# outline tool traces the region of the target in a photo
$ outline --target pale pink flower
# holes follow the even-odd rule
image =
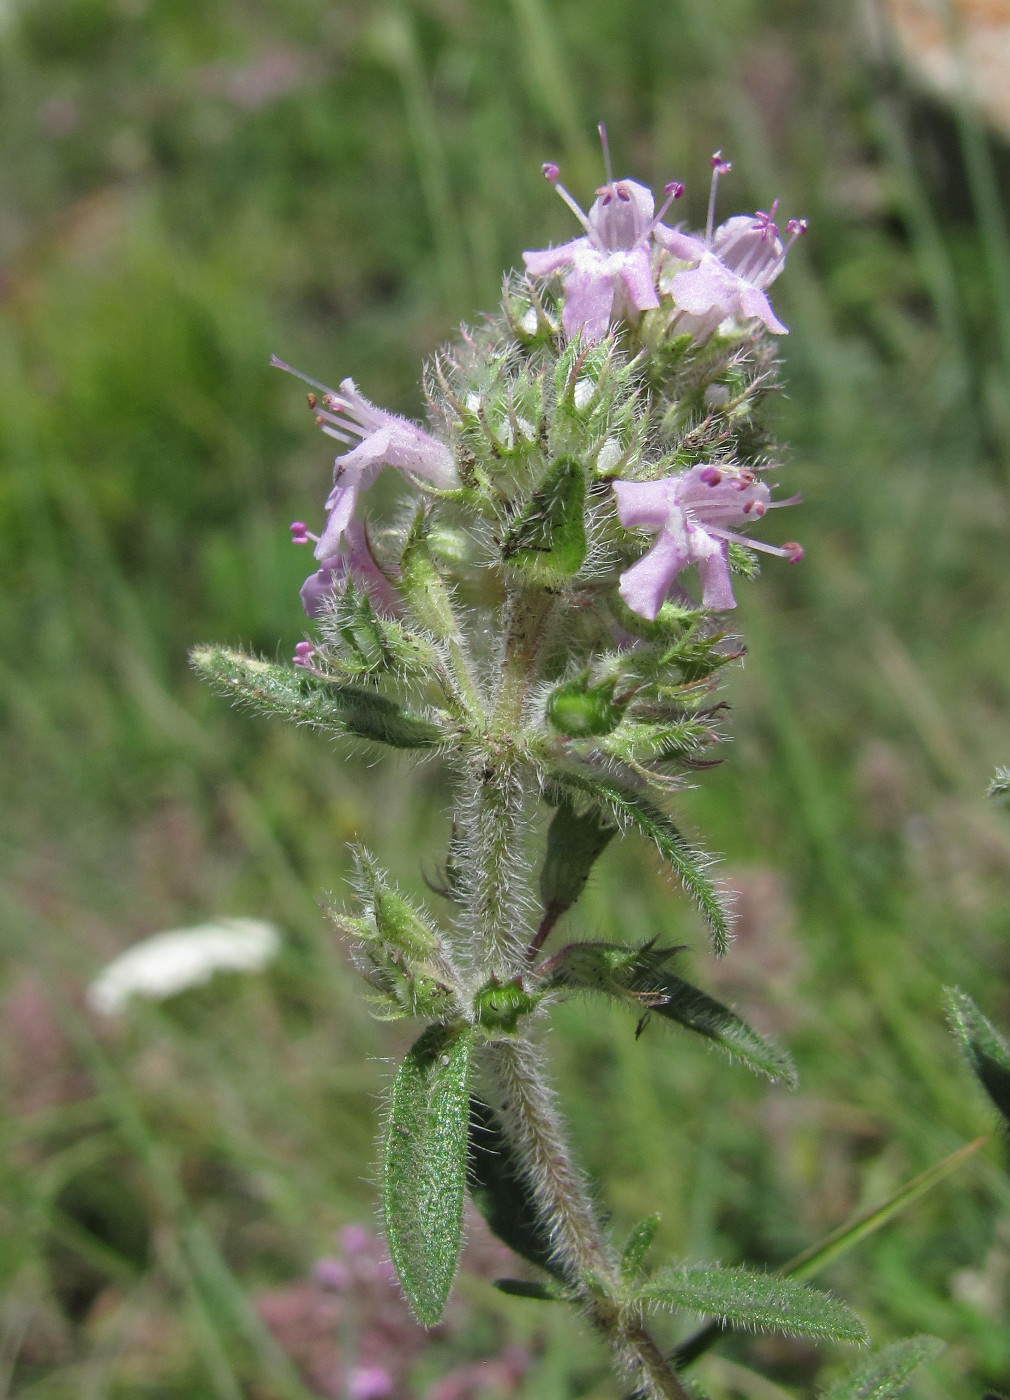
[[[353,518],[359,494],[369,487],[384,464],[429,481],[438,489],[447,490],[460,486],[453,451],[411,421],[376,407],[359,392],[351,379],[342,380],[338,393],[305,376],[274,356],[270,364],[293,374],[321,392],[321,399],[313,392],[308,401],[323,432],[350,448],[336,457],[334,468],[334,486],[324,506],[329,514],[322,536],[318,538],[315,555],[323,564],[337,556],[340,538]]]
[[[400,611],[400,599],[395,589],[374,560],[364,523],[352,518],[334,542],[334,553],[322,558],[321,567],[306,579],[300,591],[301,602],[308,617],[316,619],[332,607],[334,595],[341,592],[350,578],[367,592],[372,603],[382,613],[393,616]],[[315,553],[319,557],[320,538],[308,530],[304,522],[296,521],[290,526],[293,543],[317,542]]]
[[[777,199],[769,211],[759,211],[754,215],[735,215],[714,229],[715,201],[719,178],[731,168],[718,151],[712,158],[713,173],[706,230],[703,238],[659,225],[653,230],[656,241],[676,258],[695,265],[675,273],[669,283],[673,301],[682,314],[674,324],[674,331],[691,333],[698,342],[704,340],[725,320],[760,320],[768,330],[780,335],[788,331],[776,316],[764,291],[783,270],[790,246],[807,227],[806,220],[790,220],[787,226],[789,241],[783,245],[774,218],[778,203]]]
[[[631,179],[613,180],[605,127],[600,126],[607,177],[587,215],[558,180],[558,166],[547,162],[542,171],[584,227],[586,235],[558,247],[523,252],[526,269],[532,276],[543,277],[568,269],[563,281],[565,298],[561,322],[569,339],[581,334],[584,341],[597,341],[606,336],[612,319],[659,307],[651,265],[651,236],[670,203],[684,192],[681,183],[671,182],[663,189],[667,200],[656,215],[651,191]]]
[[[352,1368],[347,1379],[347,1392],[348,1400],[384,1400],[391,1395],[394,1387],[394,1379],[388,1370],[380,1365],[368,1365]]]
[[[794,542],[778,547],[754,540],[728,527],[758,519],[774,504],[794,504],[793,500],[772,504],[768,487],[748,471],[738,468],[699,466],[677,475],[646,482],[614,481],[618,518],[626,529],[638,528],[658,532],[653,548],[621,575],[618,592],[632,611],[654,621],[678,574],[690,565],[698,565],[704,607],[719,611],[735,608],[728,559],[728,542],[733,541],[795,561],[802,557],[802,548]]]

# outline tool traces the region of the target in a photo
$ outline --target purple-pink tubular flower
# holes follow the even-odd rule
[[[365,527],[362,522],[351,518],[337,540],[333,552],[322,559],[320,568],[306,579],[300,591],[301,602],[308,617],[317,618],[332,607],[334,595],[341,592],[349,578],[366,590],[372,603],[382,613],[393,616],[400,611],[400,600],[394,588],[376,563],[371,551]],[[298,545],[317,540],[316,557],[323,539],[312,534],[302,521],[291,525],[292,541]]]
[[[309,403],[323,432],[348,447],[335,458],[333,488],[326,502],[328,517],[322,536],[318,539],[314,555],[323,564],[337,555],[340,538],[352,520],[360,492],[368,488],[384,464],[427,480],[440,490],[452,489],[460,485],[452,450],[412,422],[374,406],[358,390],[350,378],[341,382],[339,393],[315,382],[273,356],[270,363],[297,376],[320,391],[322,398],[309,394]]]
[[[614,481],[619,522],[627,529],[644,529],[658,533],[652,548],[620,576],[619,593],[630,609],[647,620],[654,620],[680,572],[692,564],[698,565],[704,607],[719,611],[735,608],[728,559],[728,543],[732,541],[795,561],[802,557],[802,548],[793,542],[780,547],[753,540],[732,528],[760,518],[772,505],[794,504],[794,500],[771,503],[769,488],[749,471],[730,467],[698,466],[680,474],[646,482]]]
[[[587,215],[558,180],[558,167],[552,163],[544,164],[543,173],[568,205],[585,230],[585,236],[554,248],[523,252],[527,273],[541,278],[567,269],[563,282],[565,298],[561,322],[569,339],[581,334],[584,341],[598,341],[607,335],[611,319],[659,307],[651,265],[651,236],[670,203],[684,193],[682,184],[671,182],[663,189],[667,199],[657,215],[651,191],[630,179],[613,180],[605,127],[600,126],[607,180],[596,192],[597,196]]]
[[[712,158],[713,173],[706,230],[703,238],[659,225],[653,232],[657,242],[675,257],[695,265],[675,273],[670,282],[670,294],[682,314],[673,330],[693,333],[696,340],[705,340],[726,318],[739,321],[760,320],[771,333],[786,334],[787,329],[776,316],[764,291],[782,272],[790,246],[807,228],[806,220],[790,220],[787,226],[788,242],[783,245],[775,219],[777,199],[769,211],[734,216],[713,228],[716,194],[719,178],[731,168],[718,151]]]

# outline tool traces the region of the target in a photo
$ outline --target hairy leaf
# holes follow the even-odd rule
[[[557,918],[576,903],[584,888],[593,865],[617,832],[617,826],[594,810],[578,813],[568,799],[562,796],[548,831],[545,857],[540,877],[540,891],[545,912]]]
[[[502,545],[502,557],[513,566],[530,568],[534,573],[549,572],[565,576],[577,573],[585,559],[587,547],[584,519],[585,479],[582,464],[572,456],[561,456],[551,464],[540,483],[508,530]]]
[[[656,948],[651,942],[636,948],[604,943],[576,943],[562,949],[539,968],[550,985],[607,993],[631,1002],[636,1009],[674,1021],[712,1041],[732,1057],[737,1057],[755,1072],[795,1087],[798,1079],[790,1056],[759,1034],[727,1007],[675,974],[667,964],[683,949],[676,947]]]
[[[655,1238],[661,1218],[658,1212],[642,1219],[632,1228],[622,1254],[621,1263],[621,1277],[626,1282],[632,1282],[641,1271],[645,1257]]]
[[[493,1233],[521,1257],[563,1281],[563,1275],[554,1263],[550,1234],[543,1223],[533,1195],[525,1181],[518,1161],[496,1115],[489,1106],[475,1097],[470,1100],[468,1185],[472,1199]]]
[[[917,1336],[891,1345],[879,1351],[869,1358],[850,1376],[838,1382],[823,1396],[821,1400],[891,1400],[903,1393],[912,1374],[918,1366],[939,1356],[944,1351],[944,1342],[931,1336]]]
[[[444,738],[435,724],[413,714],[382,695],[363,688],[320,681],[303,671],[219,647],[198,647],[189,654],[194,669],[217,693],[265,715],[279,715],[298,723],[304,723],[320,729],[349,734],[399,748],[425,748],[439,744]]]
[[[850,1308],[829,1295],[797,1281],[739,1266],[685,1265],[662,1270],[640,1288],[636,1296],[642,1302],[712,1315],[738,1328],[863,1343],[869,1339],[863,1322]]]
[[[425,1031],[409,1051],[395,1078],[386,1133],[383,1172],[383,1199],[385,1220],[392,1260],[416,1316],[426,1326],[434,1325],[441,1317],[456,1269],[461,1240],[463,1193],[466,1172],[469,1089],[472,1031],[434,1024]]]
[[[1010,1126],[1010,1046],[967,994],[955,988],[947,989],[950,1023],[974,1072],[1002,1117],[1006,1125]]]
[[[506,1278],[494,1279],[494,1287],[507,1295],[543,1301],[563,1301],[567,1295],[555,1285],[532,1281]]]
[[[712,859],[698,850],[684,837],[670,817],[632,786],[601,772],[572,767],[554,768],[549,777],[560,789],[580,794],[609,818],[624,826],[632,825],[652,841],[678,877],[684,889],[692,898],[707,922],[714,950],[719,957],[727,950],[729,936],[729,921],[715,884],[707,871]]]

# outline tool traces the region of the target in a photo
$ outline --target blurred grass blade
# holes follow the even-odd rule
[[[981,1137],[955,1151],[909,1181],[882,1204],[855,1217],[806,1250],[792,1257],[778,1272],[781,1276],[803,1280],[813,1277],[878,1230],[892,1218],[958,1168],[985,1144],[986,1139]],[[680,1344],[674,1354],[677,1365],[685,1366],[699,1357],[712,1346],[724,1329],[718,1322],[703,1328]]]
[[[749,1330],[860,1343],[868,1341],[867,1329],[859,1317],[845,1304],[829,1295],[794,1280],[740,1266],[688,1265],[661,1270],[635,1293],[639,1302],[711,1315],[736,1327]]]
[[[959,1041],[973,1071],[1003,1119],[1006,1126],[1010,1128],[1010,1046],[967,994],[956,988],[947,989],[950,1022],[952,1030]]]
[[[400,1067],[394,1083],[386,1135],[383,1171],[383,1200],[386,1229],[393,1263],[416,1316],[423,1325],[432,1326],[440,1320],[455,1273],[461,1244],[463,1196],[467,1156],[467,1136],[472,1030],[433,1024],[418,1038]]]
[[[885,1202],[844,1224],[815,1245],[795,1256],[782,1266],[781,1272],[784,1276],[805,1279],[821,1271],[874,1232],[902,1210],[956,1170],[986,1143],[987,1138],[981,1137],[958,1149],[909,1181]]]
[[[903,1393],[914,1371],[922,1364],[939,1356],[945,1348],[944,1341],[928,1336],[917,1336],[891,1345],[874,1354],[849,1376],[837,1383],[823,1396],[821,1400],[891,1400]]]

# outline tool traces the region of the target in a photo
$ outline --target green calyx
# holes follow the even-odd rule
[[[497,1031],[511,1034],[516,1031],[519,1017],[530,1013],[537,1008],[540,998],[525,991],[518,978],[508,983],[502,984],[493,979],[479,989],[475,996],[473,1005],[476,1022],[487,1031]]]
[[[564,455],[554,461],[509,527],[502,543],[502,558],[508,565],[547,583],[567,578],[577,573],[585,560],[588,547],[584,519],[586,492],[584,469],[574,456]]]
[[[588,672],[579,677],[558,687],[549,696],[546,709],[548,724],[554,732],[573,738],[605,735],[613,731],[622,720],[628,700],[614,701],[615,679],[609,679],[596,686],[588,685]]]

